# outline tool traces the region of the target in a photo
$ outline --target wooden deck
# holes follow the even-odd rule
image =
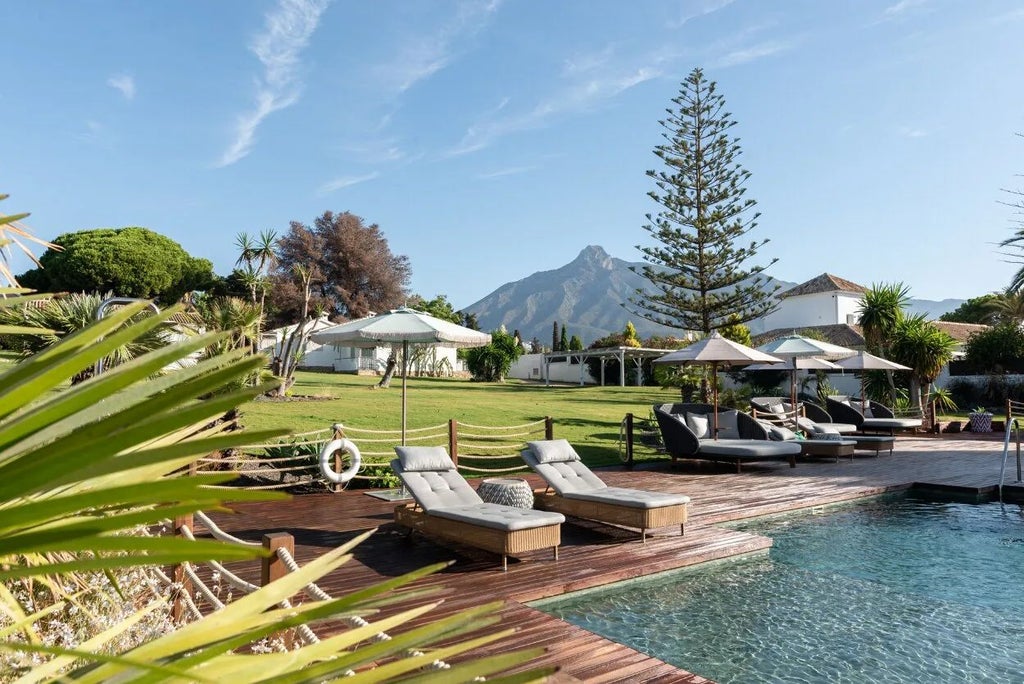
[[[563,622],[525,604],[530,601],[723,558],[768,550],[770,539],[721,527],[719,523],[834,503],[919,484],[977,492],[987,492],[998,483],[1002,448],[1001,442],[900,437],[893,456],[858,456],[836,462],[811,459],[792,469],[785,463],[750,464],[738,475],[730,466],[701,462],[684,462],[673,471],[667,462],[626,471],[618,468],[599,471],[609,485],[684,493],[691,497],[690,520],[683,538],[676,529],[657,532],[641,545],[637,533],[572,519],[563,526],[563,541],[557,562],[546,552],[532,553],[518,561],[510,560],[508,573],[501,572],[498,555],[421,538],[410,539],[392,523],[393,504],[356,492],[302,496],[285,503],[237,505],[237,513],[214,516],[225,530],[255,541],[265,532],[286,531],[295,536],[297,561],[304,563],[369,528],[380,530],[356,550],[356,559],[318,583],[334,596],[437,561],[456,560],[450,568],[419,583],[445,587],[443,614],[499,598],[504,598],[503,625],[518,627],[517,634],[488,650],[488,653],[542,644],[549,650],[538,663],[559,665],[561,681],[627,682],[707,682],[703,678]],[[1012,455],[1007,480],[1016,478]],[[258,568],[242,572],[256,578]]]

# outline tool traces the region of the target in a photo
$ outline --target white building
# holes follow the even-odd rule
[[[860,285],[827,273],[822,274],[778,295],[779,308],[761,320],[762,325],[761,329],[766,331],[789,328],[793,329],[837,324],[856,325],[858,317],[857,313],[866,288]]]
[[[753,343],[757,346],[793,332],[810,329],[820,334],[825,340],[838,345],[860,350],[865,348],[863,331],[857,322],[863,296],[868,288],[826,272],[812,279],[777,295],[779,302],[777,310],[750,327],[763,331],[753,336]],[[971,335],[989,328],[983,325],[937,321],[931,323],[958,342],[954,358],[962,357],[964,345]],[[832,383],[841,386],[843,393],[853,393],[857,390],[840,376],[833,376]],[[940,374],[935,384],[942,387],[949,377],[948,364]]]
[[[371,348],[344,347],[331,345],[322,345],[307,339],[304,352],[298,364],[299,369],[361,374],[383,374],[391,353],[401,356],[401,344],[393,350],[389,344]],[[457,358],[457,350],[450,347],[414,345],[410,350],[409,375],[446,376],[465,373],[464,363]],[[297,325],[293,324],[264,332],[261,339],[260,350],[271,358],[283,356],[288,339]],[[319,331],[336,325],[324,315],[317,319],[309,332]]]

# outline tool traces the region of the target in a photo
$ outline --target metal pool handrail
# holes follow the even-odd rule
[[[1016,455],[1017,477],[1015,484],[1021,484],[1022,478],[1021,445],[1020,422],[1024,421],[1024,417],[1010,417],[1008,416],[1004,441],[1004,449],[999,484],[999,498],[1002,503],[1002,497],[1003,485],[1009,449],[1011,429],[1016,437]]]

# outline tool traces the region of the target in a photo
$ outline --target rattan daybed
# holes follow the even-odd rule
[[[609,487],[584,464],[570,444],[565,439],[528,442],[528,449],[521,451],[521,458],[546,481],[548,489],[535,492],[535,506],[571,516],[632,528],[640,529],[642,541],[646,541],[646,531],[678,524],[683,535],[688,515],[689,497],[684,495],[614,487]]]
[[[395,523],[416,531],[501,554],[503,570],[507,570],[507,556],[550,547],[557,561],[560,539],[560,526],[565,517],[558,513],[485,503],[458,472],[455,465],[443,447],[407,447],[396,447],[398,458],[391,462],[392,468],[408,489],[416,503],[399,505],[395,509]]]
[[[886,432],[890,435],[894,435],[897,430],[913,430],[922,426],[923,421],[919,418],[896,418],[892,409],[878,402],[869,400],[865,402],[843,395],[827,397],[827,409],[830,415],[837,421],[856,425],[859,432]]]
[[[792,468],[796,466],[796,457],[801,451],[799,446],[788,442],[770,441],[766,430],[749,415],[732,410],[724,409],[719,410],[719,427],[730,422],[730,429],[719,429],[719,439],[712,439],[706,431],[708,422],[713,420],[713,408],[710,404],[683,403],[657,405],[653,407],[666,450],[674,462],[680,458],[705,460],[734,463],[739,473],[743,462],[774,460],[786,460]],[[694,416],[703,419],[703,431],[698,435],[688,424]]]

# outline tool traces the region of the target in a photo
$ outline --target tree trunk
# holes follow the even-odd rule
[[[920,379],[913,374],[910,379],[909,388],[910,404],[923,414],[923,407],[921,387]]]
[[[382,377],[377,386],[381,388],[388,388],[391,380],[397,367],[397,356],[393,351],[388,358],[386,365],[384,376]]]

